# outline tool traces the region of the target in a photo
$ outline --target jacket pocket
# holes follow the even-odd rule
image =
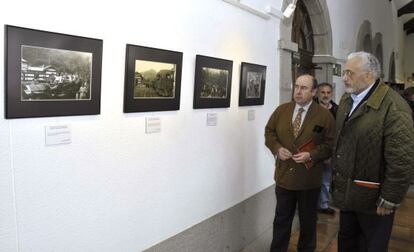
[[[347,202],[350,207],[352,210],[361,211],[368,211],[376,209],[376,202],[379,196],[379,188],[371,188],[360,186],[353,182],[351,184],[350,182],[349,192],[347,196]]]

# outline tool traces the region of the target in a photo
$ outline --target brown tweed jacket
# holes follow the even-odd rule
[[[274,178],[277,185],[289,190],[303,190],[316,188],[321,186],[322,179],[323,161],[331,157],[333,140],[335,132],[335,122],[333,117],[329,111],[313,101],[310,106],[296,140],[293,134],[292,118],[295,106],[295,102],[290,102],[281,105],[273,112],[265,128],[265,144],[276,157],[277,152],[280,147],[284,147],[288,149],[293,153],[297,153],[298,146],[300,146],[312,138],[317,146],[310,154],[314,165],[311,169],[307,170],[303,163],[297,163],[291,159],[283,161],[278,158],[276,158],[276,166]]]

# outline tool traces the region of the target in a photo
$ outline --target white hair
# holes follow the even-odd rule
[[[361,61],[361,66],[362,70],[368,72],[372,72],[375,80],[381,77],[381,66],[379,60],[373,55],[370,53],[361,51],[359,52],[354,52],[349,54],[347,58],[349,60],[356,57],[360,59]]]

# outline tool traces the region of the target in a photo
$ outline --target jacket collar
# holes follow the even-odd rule
[[[381,82],[376,89],[368,99],[367,102],[367,106],[369,106],[373,108],[374,109],[378,110],[385,96],[389,89],[389,85],[388,87],[385,83]]]
[[[390,87],[383,82],[380,82],[373,92],[366,101],[367,105],[374,109],[378,110],[380,106],[389,88]],[[351,103],[351,105],[353,101],[350,94],[349,93],[345,93],[342,98],[343,102]]]

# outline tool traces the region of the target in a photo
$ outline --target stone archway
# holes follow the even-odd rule
[[[325,0],[306,0],[302,3],[306,6],[312,25],[314,44],[314,55],[312,61],[313,63],[318,65],[318,67],[315,71],[315,75],[319,82],[328,82],[332,83],[332,67],[333,63],[336,63],[336,59],[332,56],[332,33],[328,8]],[[280,25],[280,38],[279,42],[280,56],[280,73],[279,102],[283,103],[291,100],[292,88],[292,53],[298,51],[298,44],[291,42],[292,25],[293,17],[281,20]],[[291,1],[287,0],[283,0],[282,9],[285,9]]]

